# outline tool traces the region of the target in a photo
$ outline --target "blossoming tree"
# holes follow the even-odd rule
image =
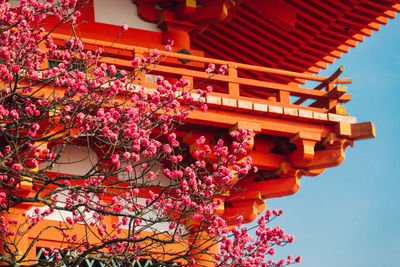
[[[282,212],[269,211],[259,220],[255,239],[250,236],[246,227],[241,226],[242,217],[238,214],[236,227],[228,227],[226,219],[218,211],[226,191],[241,177],[254,171],[250,161],[237,161],[245,155],[252,131],[237,129],[211,146],[203,136],[196,138],[196,152],[190,155],[181,133],[185,126],[185,120],[192,109],[207,110],[203,98],[208,92],[199,90],[200,99],[193,99],[186,89],[188,82],[182,79],[172,85],[161,77],[157,77],[157,89],[150,91],[141,86],[139,77],[162,58],[156,49],[143,58],[132,58],[132,70],[117,70],[115,66],[104,63],[101,58],[108,52],[99,47],[89,48],[75,35],[61,44],[54,42],[51,34],[54,29],[44,30],[47,15],[57,17],[60,24],[70,24],[73,33],[80,8],[85,1],[71,0],[48,1],[22,0],[12,9],[6,0],[0,0],[0,251],[0,263],[10,265],[77,266],[85,261],[97,261],[108,266],[129,264],[144,260],[151,260],[153,264],[177,265],[257,266],[280,265],[298,262],[289,255],[288,260],[273,261],[266,256],[275,252],[273,246],[292,242],[293,238],[277,227],[271,229],[265,225]],[[211,64],[206,71],[212,75],[223,75],[225,67],[221,66],[218,71]],[[43,242],[51,235],[59,240],[57,244]],[[27,238],[30,232],[35,232],[35,238]],[[39,252],[39,247],[42,258],[31,257]]]

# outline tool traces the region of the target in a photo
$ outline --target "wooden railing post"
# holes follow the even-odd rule
[[[135,71],[137,71],[135,79],[135,84],[142,85],[142,87],[145,82],[145,76],[146,72],[143,68],[143,70],[141,70],[138,68],[137,67]],[[134,51],[134,56],[140,59],[144,57],[144,48],[139,47],[135,47],[133,53]]]
[[[290,104],[290,92],[281,90],[278,93],[277,98],[278,102],[282,103],[283,104]]]
[[[343,109],[344,107],[341,109],[336,109],[338,102],[339,94],[340,92],[338,91],[339,87],[334,85],[334,81],[338,79],[338,77],[342,74],[344,70],[344,66],[340,66],[326,81],[326,85],[325,87],[329,97],[326,104],[326,108],[329,110],[327,111],[338,114],[339,113],[343,113]],[[322,86],[325,84],[321,82],[320,87],[318,85],[315,89],[320,90],[321,85]]]
[[[327,102],[327,106],[326,107],[329,111],[334,109],[338,102],[338,98],[330,94],[333,90],[335,87],[335,85],[331,83],[329,83],[326,88],[327,92],[328,90],[329,97]]]
[[[229,96],[235,98],[239,97],[240,95],[240,90],[239,83],[237,82],[229,82],[228,84],[228,88]],[[233,63],[228,63],[228,76],[233,79],[237,80],[238,79],[237,70],[237,64]]]
[[[41,65],[41,69],[49,69],[49,62],[48,57],[45,57],[44,60]],[[42,52],[47,53],[48,53],[49,49],[46,47],[45,42],[41,42],[39,45],[39,49],[40,48]]]
[[[341,115],[347,115],[346,112],[345,106],[339,105],[338,106],[339,100],[339,98],[347,92],[347,88],[345,86],[341,85],[335,85],[331,83],[329,85],[329,91],[328,93],[329,97],[327,105],[327,110],[328,108],[329,112]]]

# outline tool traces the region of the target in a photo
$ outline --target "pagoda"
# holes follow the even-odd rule
[[[130,61],[126,58],[147,56],[153,48],[158,48],[167,58],[154,67],[150,74],[143,74],[139,82],[141,86],[151,89],[157,87],[156,76],[161,75],[172,83],[181,78],[188,80],[191,84],[185,89],[213,87],[213,91],[205,98],[208,108],[206,115],[200,111],[192,111],[187,120],[187,125],[179,129],[179,138],[187,144],[193,157],[195,139],[204,136],[210,144],[234,130],[240,128],[253,130],[251,145],[246,148],[248,154],[240,160],[246,161],[249,156],[259,171],[238,181],[222,199],[220,214],[233,224],[238,214],[244,216],[244,223],[252,222],[266,209],[266,199],[292,195],[300,189],[301,179],[307,176],[317,176],[329,168],[337,166],[344,160],[346,149],[356,141],[375,137],[374,125],[370,122],[357,122],[355,117],[347,113],[344,105],[352,99],[348,86],[352,82],[351,78],[343,78],[344,67],[334,70],[329,77],[318,76],[319,72],[372,34],[400,12],[400,5],[397,0],[323,0],[263,0],[89,0],[87,5],[83,8],[77,33],[82,39],[86,47],[103,47],[113,52],[101,60],[108,64],[114,64],[119,69],[130,68]],[[55,41],[61,43],[72,34],[68,25],[60,25],[52,35]],[[227,65],[227,74],[210,76],[203,71],[210,64]],[[116,35],[125,23],[129,28],[114,43]],[[50,237],[45,241],[36,243],[38,247],[46,247],[47,243],[58,242]],[[162,51],[170,40],[174,41],[172,52]],[[203,97],[192,91],[192,98],[197,99]],[[57,22],[54,18],[48,18],[49,26]],[[67,175],[70,170],[66,168],[60,171]]]
[[[208,108],[207,116],[199,111],[192,111],[188,120],[190,130],[181,132],[182,137],[190,147],[198,136],[206,136],[209,142],[236,128],[245,128],[254,130],[252,146],[248,148],[248,155],[259,169],[257,176],[249,176],[239,181],[224,199],[224,213],[228,218],[236,214],[244,214],[245,222],[251,222],[264,210],[266,199],[294,194],[300,187],[300,179],[304,176],[317,176],[329,168],[339,165],[344,159],[345,150],[355,141],[375,137],[374,125],[370,122],[357,122],[355,118],[347,113],[344,104],[351,100],[346,84],[351,84],[351,78],[342,78],[343,66],[328,77],[317,76],[320,70],[349,50],[396,16],[400,6],[396,1],[337,1],[269,0],[265,1],[247,0],[139,0],[133,1],[119,0],[111,7],[106,0],[91,0],[83,12],[84,23],[80,25],[80,33],[86,44],[110,46],[121,25],[126,24],[130,27],[112,48],[120,50],[119,57],[109,58],[108,62],[122,68],[130,63],[122,59],[125,51],[134,51],[134,56],[142,56],[150,48],[163,48],[170,40],[174,40],[173,52],[168,52],[168,59],[155,68],[155,73],[173,81],[182,77],[194,85],[205,79],[209,79],[201,88],[212,85],[215,91],[206,97]],[[228,66],[228,75],[208,77],[204,70],[209,63]],[[148,74],[143,79],[143,87],[154,88],[155,75]],[[201,97],[193,93],[193,97]]]

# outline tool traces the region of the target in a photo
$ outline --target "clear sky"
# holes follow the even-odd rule
[[[346,104],[346,110],[360,122],[371,121],[375,124],[377,137],[373,139],[357,141],[353,148],[348,148],[345,161],[337,167],[329,169],[317,177],[302,177],[300,190],[294,196],[267,200],[267,207],[271,209],[284,209],[284,214],[275,223],[296,236],[294,243],[279,250],[279,255],[293,254],[302,256],[302,262],[298,267],[342,266],[361,267],[378,266],[393,267],[400,266],[400,172],[400,127],[400,18],[396,18],[359,44],[321,73],[328,76],[342,64],[346,68],[342,77],[353,77],[353,83],[347,86],[348,92],[353,94],[353,100]]]

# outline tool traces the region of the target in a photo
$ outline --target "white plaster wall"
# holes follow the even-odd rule
[[[166,231],[169,232],[169,223],[165,222],[156,223],[150,227],[145,227],[146,225],[151,224],[145,221],[144,221],[143,221],[140,226],[145,228],[142,228],[143,231],[164,232]],[[161,217],[164,216],[160,213],[159,215],[157,214],[162,211],[160,210],[152,209],[154,210],[150,210],[142,216],[143,219],[147,219],[150,220],[154,219],[157,220],[157,217]],[[138,204],[142,204],[140,205],[146,206],[146,198],[144,198],[138,197],[137,199],[136,197],[137,203]],[[121,213],[129,214],[133,214],[133,212],[126,209]],[[129,228],[129,225],[123,225],[121,224],[120,228],[127,229]],[[122,217],[123,216],[119,217],[119,220],[122,224]]]
[[[83,175],[87,174],[90,169],[97,163],[98,159],[97,154],[91,149],[87,147],[83,146],[79,146],[68,144],[65,147],[65,149],[57,163],[51,171],[65,174],[76,175]],[[61,150],[61,145],[58,144],[52,148],[52,153],[56,153]],[[40,165],[40,169],[44,168],[47,165],[45,164]]]
[[[63,210],[55,210],[54,212],[44,218],[47,220],[51,220],[65,222],[65,218],[68,217],[73,218],[73,216],[72,212]],[[62,207],[64,207],[66,203],[66,199],[68,198],[68,191],[62,191],[58,193],[57,192],[57,197],[58,201],[57,206]],[[29,216],[34,217],[35,214],[34,211],[37,208],[39,208],[40,212],[41,213],[47,210],[48,210],[48,206],[41,206],[43,207],[33,207],[28,210],[27,213]],[[85,214],[85,218],[87,223],[90,223],[93,219],[93,211],[88,212],[84,212],[85,208],[80,206],[79,210]],[[98,197],[97,196],[93,196],[92,201],[94,202],[98,201]]]
[[[131,28],[146,30],[148,31],[161,32],[156,23],[153,23],[142,20],[138,15],[137,7],[132,0],[94,0],[94,4],[95,20],[97,22],[109,24],[119,26],[126,24]],[[13,7],[19,6],[20,0],[9,0],[8,3]]]
[[[11,7],[15,7],[20,6],[20,4],[21,0],[8,0],[8,4],[9,3]],[[38,2],[47,3],[47,1],[45,0],[38,0],[40,1]]]
[[[67,217],[73,218],[73,216],[72,212],[63,210],[55,210],[54,212],[44,218],[47,220],[50,220],[64,222]],[[48,210],[48,206],[43,206],[41,207],[33,207],[27,211],[27,214],[32,217],[35,217],[34,209],[39,208],[40,212],[41,213],[47,210]],[[93,211],[89,212],[85,212],[85,221],[88,223],[92,222],[93,218]],[[77,224],[83,224],[81,222]],[[83,209],[84,208],[80,209],[83,210]]]
[[[154,225],[148,226],[151,223],[143,221],[140,226],[142,231],[163,232],[172,232],[169,229],[169,223],[165,222],[155,223]],[[72,212],[55,210],[53,213],[45,217],[46,220],[51,220],[64,222],[67,217],[73,218]],[[142,215],[143,220],[153,220],[151,219],[157,220],[157,218],[162,217],[162,214],[157,214],[162,211],[160,210],[153,209]],[[44,207],[33,207],[27,211],[27,214],[32,217],[35,217],[34,209],[39,208],[40,214],[49,208],[45,205]],[[85,212],[86,223],[90,223],[93,219],[93,212],[88,212],[90,213]],[[132,211],[127,211],[129,210],[125,209],[121,213],[121,217],[118,217],[120,222],[122,223],[123,214],[133,214]],[[137,203],[145,206],[146,198],[142,198],[138,197],[137,199]],[[59,193],[60,207],[65,205],[61,203],[66,197]],[[128,229],[129,225],[123,225],[121,224],[120,228],[124,229]]]
[[[158,163],[157,163],[150,169],[156,174],[154,175],[160,174],[160,177],[157,177],[153,180],[148,179],[145,174],[146,181],[149,185],[153,185],[155,186],[159,185],[164,186],[170,186],[171,184],[171,180],[162,173],[164,169],[162,165]],[[135,178],[130,176],[131,175],[125,172],[122,172],[118,174],[118,176],[119,180],[124,181],[125,181]],[[146,162],[148,160],[146,159],[142,159],[138,162],[134,163],[133,168],[136,164],[138,166],[139,170],[142,170],[141,164]],[[127,165],[125,162],[121,164],[120,168],[124,170]],[[133,176],[134,175],[134,171],[132,171]]]
[[[55,210],[53,213],[45,217],[46,220],[63,221],[67,217],[71,217],[72,219],[72,213],[67,211],[63,211]],[[34,214],[35,216],[34,210],[37,208],[39,208],[40,212],[41,213],[48,209],[47,205],[43,207],[33,207],[27,211],[27,215],[32,216],[30,217],[35,217]]]
[[[8,3],[9,3],[11,7],[15,7],[19,6],[20,2],[20,0],[9,0]]]
[[[149,31],[160,32],[160,30],[155,23],[147,22],[143,20],[138,16],[137,7],[131,0],[94,0],[94,4],[95,20],[97,22],[120,26],[127,24],[131,28],[141,29]]]
[[[72,219],[72,213],[67,211],[65,211],[55,210],[53,213],[45,217],[45,219],[50,220],[60,221],[64,221],[66,217],[71,217]],[[57,206],[64,207],[65,205],[65,201],[68,196],[67,192],[66,191],[62,191],[57,194],[58,198],[56,198],[60,201],[57,205]],[[27,214],[32,217],[35,214],[34,211],[37,208],[39,208],[40,212],[41,213],[48,209],[48,206],[43,206],[41,207],[33,207],[27,211]]]

